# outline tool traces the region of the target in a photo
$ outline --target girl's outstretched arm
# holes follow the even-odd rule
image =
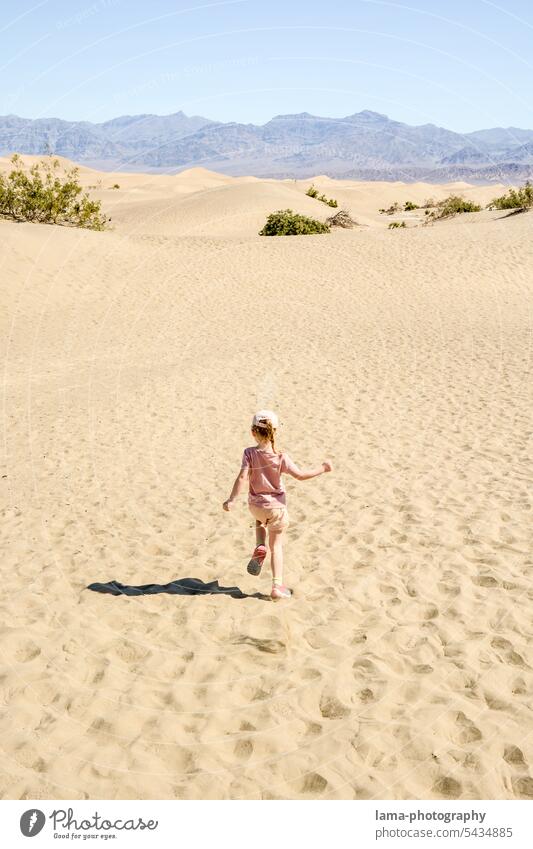
[[[241,469],[234,483],[230,496],[223,504],[223,508],[225,511],[229,511],[234,500],[245,489],[249,476],[249,469],[246,467]]]
[[[320,475],[326,472],[332,471],[332,463],[328,460],[323,462],[320,466],[314,469],[299,469],[295,464],[291,464],[287,470],[292,476],[298,480],[307,480]]]

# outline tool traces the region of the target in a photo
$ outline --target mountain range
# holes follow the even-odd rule
[[[364,110],[342,118],[330,118],[304,113],[276,116],[263,125],[213,121],[200,116],[188,116],[181,112],[164,116],[148,114],[118,117],[104,122],[68,121],[56,118],[27,119],[12,115],[0,117],[0,153],[57,154],[89,166],[105,170],[172,172],[200,165],[229,175],[250,175],[279,178],[303,178],[322,173],[339,178],[412,181],[423,180],[442,182],[464,179],[473,182],[519,182],[533,177],[533,130],[510,127],[487,129],[461,134],[430,124],[411,126],[376,112]]]

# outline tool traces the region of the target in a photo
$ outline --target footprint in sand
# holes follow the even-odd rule
[[[472,579],[472,582],[477,585],[483,587],[491,588],[499,585],[497,579],[492,576],[488,575],[481,575]]]
[[[94,719],[90,727],[90,730],[98,732],[106,733],[110,733],[112,730],[112,724],[106,720],[102,717],[98,717]]]
[[[467,743],[476,742],[482,739],[482,734],[473,721],[468,718],[462,711],[458,711],[455,721],[460,730],[457,736],[457,742],[462,743]]]
[[[496,696],[486,692],[484,694],[484,698],[487,705],[491,710],[505,710],[509,709],[509,703],[505,702]]]
[[[533,799],[533,777],[525,776],[512,780],[513,791],[517,797],[525,799]]]
[[[267,639],[261,639],[246,635],[239,635],[232,641],[236,644],[246,644],[256,649],[261,652],[275,654],[285,651],[285,644],[279,640]]]
[[[450,799],[458,799],[462,794],[462,787],[459,781],[449,776],[442,776],[436,780],[432,787],[432,792],[440,796]]]
[[[328,784],[326,779],[318,773],[313,772],[306,775],[302,785],[302,792],[316,795],[321,794],[324,792]]]
[[[513,683],[512,691],[511,691],[513,695],[524,695],[527,693],[527,689],[526,684],[523,678],[517,678]]]
[[[506,745],[504,751],[503,757],[506,762],[511,765],[520,767],[527,768],[527,764],[524,757],[522,750],[518,747],[514,745]]]
[[[248,759],[252,755],[253,751],[253,743],[249,740],[245,739],[243,740],[238,740],[234,748],[234,752],[235,756],[242,760]]]
[[[359,692],[358,696],[362,703],[366,703],[374,701],[376,697],[373,690],[369,688],[365,688]]]
[[[147,657],[150,652],[132,643],[126,642],[118,642],[113,647],[115,652],[119,659],[127,663],[139,661]]]
[[[495,650],[499,650],[498,657],[506,663],[522,667],[526,667],[527,665],[521,655],[515,651],[511,642],[504,638],[496,637],[491,640],[491,645]]]
[[[454,584],[447,584],[441,581],[437,583],[437,587],[440,593],[452,596],[458,596],[461,592],[461,588]]]
[[[333,695],[323,694],[320,703],[320,711],[323,717],[332,720],[341,719],[349,715],[350,710],[344,705]]]
[[[23,663],[29,662],[37,657],[41,654],[41,650],[38,646],[33,643],[28,643],[25,645],[21,646],[16,650],[15,655],[16,660]]]
[[[433,672],[433,667],[428,664],[418,664],[413,667],[413,671],[418,674],[429,674]]]
[[[93,677],[92,682],[94,684],[100,683],[103,679],[105,675],[105,666],[104,668],[99,670],[95,673]]]

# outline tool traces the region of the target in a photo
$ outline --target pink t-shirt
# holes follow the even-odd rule
[[[298,468],[286,453],[275,453],[271,451],[260,449],[255,446],[244,449],[241,468],[249,468],[249,489],[248,502],[262,507],[275,506],[286,503],[285,491],[281,477],[284,472],[295,477],[300,473]]]

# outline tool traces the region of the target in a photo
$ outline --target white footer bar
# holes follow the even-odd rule
[[[244,849],[364,849],[371,846],[400,847],[481,847],[529,847],[533,809],[533,802],[505,800],[425,801],[186,801],[83,801],[5,800],[0,803],[1,844],[7,847],[30,846],[36,849],[52,846],[70,845],[127,847],[178,846],[187,849],[221,848]]]

